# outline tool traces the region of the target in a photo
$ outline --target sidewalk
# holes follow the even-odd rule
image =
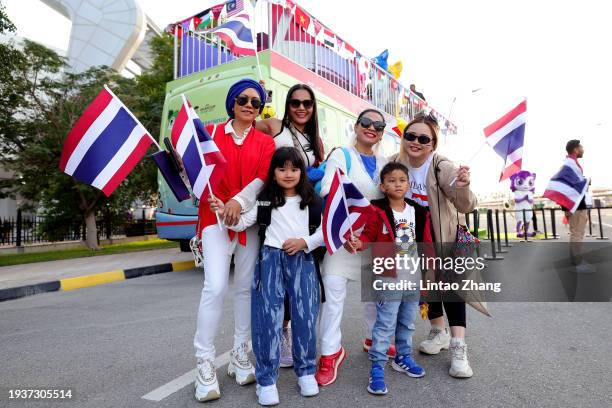
[[[193,255],[189,252],[182,252],[177,248],[171,248],[119,254],[105,255],[64,260],[0,267],[0,290],[4,289],[55,281],[89,275],[113,271],[120,271],[128,269],[148,267],[156,265],[169,264],[180,262],[193,261]]]

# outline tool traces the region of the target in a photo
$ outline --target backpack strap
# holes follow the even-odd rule
[[[315,199],[308,205],[308,217],[309,235],[313,235],[321,224],[322,216],[323,200],[315,195]],[[312,251],[313,259],[314,257],[315,268],[321,291],[321,302],[323,303],[326,301],[323,281],[320,269],[320,263],[324,256],[326,251],[325,247],[318,247]]]
[[[350,153],[347,147],[340,147],[344,154],[347,170],[347,174],[350,172],[352,161]]]

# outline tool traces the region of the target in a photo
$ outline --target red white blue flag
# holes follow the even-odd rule
[[[121,101],[106,86],[87,108],[77,121],[67,137],[64,143],[59,166],[62,171],[72,176],[79,181],[89,184],[99,189],[108,197],[127,176],[146,152],[151,144],[153,139],[147,131]]]
[[[173,125],[171,133],[171,143],[180,157],[194,194],[200,200],[204,199],[209,193],[209,189],[214,189],[223,176],[226,165],[226,161],[194,110],[183,95],[183,104]]]
[[[549,182],[543,195],[569,211],[574,213],[582,200],[588,187],[588,180],[584,176],[580,167],[575,158],[568,156],[561,168],[553,177]]]
[[[255,50],[249,15],[246,12],[241,14],[237,15],[223,24],[206,32],[218,35],[228,46],[233,53],[239,55],[246,55],[255,56]]]
[[[522,163],[526,117],[527,102],[525,100],[503,116],[485,128],[484,133],[486,137],[486,141],[504,161],[505,164],[500,177],[500,181],[507,179],[522,168]]]
[[[227,1],[225,6],[226,8],[226,12],[227,18],[230,18],[244,11],[244,4],[243,0],[231,0]]]
[[[370,203],[353,184],[349,178],[338,168],[333,178],[323,215],[323,231],[325,244],[329,253],[332,254],[342,247],[348,238],[350,238],[351,232],[361,228],[365,223],[368,216],[375,210]]]

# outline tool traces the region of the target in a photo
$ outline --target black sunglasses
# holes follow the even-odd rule
[[[375,130],[378,132],[380,132],[384,130],[387,124],[383,121],[375,121],[369,118],[364,116],[364,117],[360,118],[358,122],[363,128],[368,128],[373,125]]]
[[[293,99],[289,99],[289,104],[292,108],[296,109],[300,107],[301,104],[305,109],[309,109],[313,107],[314,103],[314,101],[310,99],[305,100]]]
[[[245,95],[241,95],[235,98],[236,103],[240,106],[245,106],[250,101],[251,106],[256,109],[260,108],[262,104],[261,100],[257,98],[249,98],[249,97]]]
[[[408,141],[412,142],[416,140],[418,140],[418,144],[424,145],[429,144],[432,140],[433,139],[428,136],[424,135],[418,135],[414,133],[408,132],[406,132],[403,137]]]

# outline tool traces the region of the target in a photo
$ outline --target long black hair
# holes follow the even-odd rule
[[[301,198],[300,209],[304,209],[309,204],[316,199],[315,192],[311,184],[307,179],[305,164],[300,152],[294,147],[281,147],[275,151],[272,157],[268,172],[268,176],[263,188],[258,196],[258,200],[263,201],[270,201],[272,208],[282,207],[285,203],[285,196],[284,192],[275,179],[275,169],[284,167],[288,163],[301,170],[299,182],[295,188],[297,193]]]
[[[313,111],[311,117],[305,125],[304,131],[310,140],[309,141],[314,153],[315,158],[318,162],[322,162],[324,159],[323,147],[320,139],[318,123],[317,104],[314,92],[311,87],[305,84],[296,84],[289,89],[286,99],[284,115],[282,121],[284,127],[288,127],[292,124],[289,115],[289,108],[293,93],[298,90],[304,90],[308,92],[313,102]]]

